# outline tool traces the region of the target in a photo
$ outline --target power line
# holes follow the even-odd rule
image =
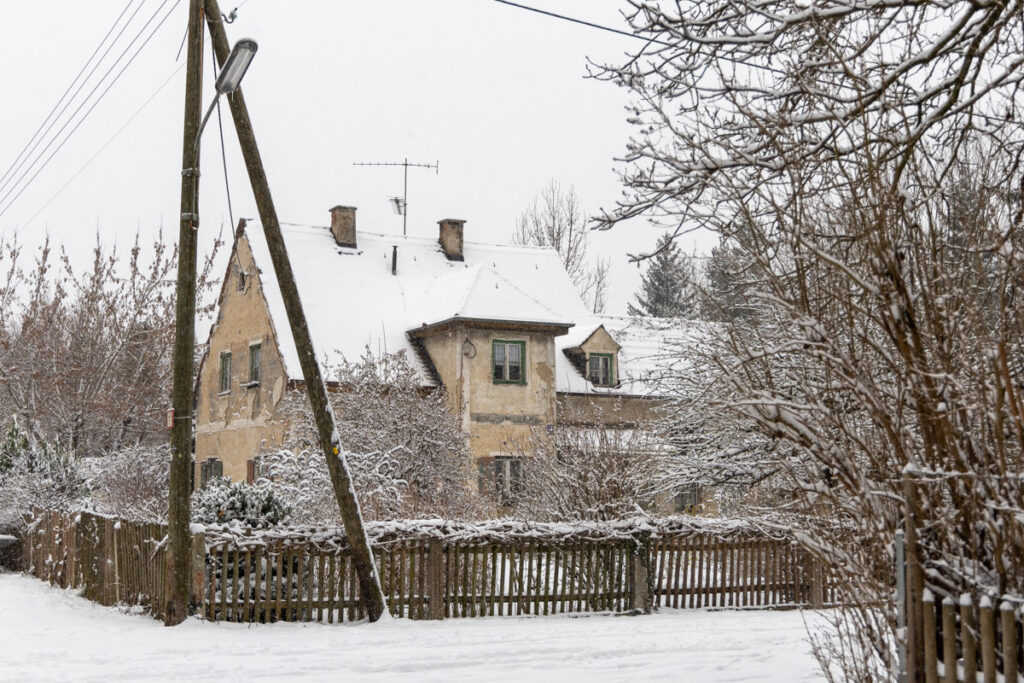
[[[47,202],[27,220],[23,227],[27,227],[41,213],[75,180],[82,174],[86,169],[138,116],[174,78],[184,67],[185,63],[181,63],[169,76],[147,99],[93,155]]]
[[[673,44],[652,38],[646,38],[640,35],[568,16],[537,8],[528,6],[507,0],[494,0],[495,2],[570,22],[629,37],[647,42],[661,45],[669,47],[675,47]]]
[[[96,62],[88,74],[57,114],[53,117],[54,112],[61,106],[70,91],[113,31],[125,13],[134,1],[132,0],[125,8],[100,42],[86,63],[44,120],[0,180],[0,192],[4,188],[8,181],[13,178],[12,169],[13,173],[17,173],[43,140],[88,82],[142,7],[145,1],[138,6],[101,56]],[[45,125],[46,129],[36,141],[37,136]],[[22,157],[27,149],[28,153],[23,160]]]
[[[181,0],[176,0],[166,15],[162,18],[105,89],[55,149],[22,187],[16,195],[0,211],[1,218],[32,183],[42,170],[46,168],[54,157],[63,147],[116,83],[174,11]],[[138,39],[164,6],[170,0],[164,0],[150,19],[146,23],[119,58],[104,75],[89,96],[93,93],[112,71],[123,56]],[[56,138],[55,136],[32,165],[34,166]],[[88,100],[88,96],[72,116],[73,118]],[[71,121],[70,119],[58,132],[58,137]],[[4,201],[13,189],[13,186],[0,200]],[[19,184],[25,174],[18,179]]]
[[[43,157],[69,125],[73,123],[75,118],[88,103],[90,99],[103,84],[106,79],[117,66],[152,21],[156,14],[156,12],[143,26],[95,84],[89,92],[59,129],[25,169],[13,182],[8,184],[6,193],[0,199],[0,205],[13,192],[25,177]],[[45,137],[81,91],[117,42],[137,13],[143,7],[144,1],[136,10],[118,33],[114,40],[107,48],[86,79],[82,82],[46,131]],[[35,154],[35,148],[44,140],[40,137],[30,154]],[[163,5],[157,8],[158,13]],[[22,164],[29,159],[26,157]]]

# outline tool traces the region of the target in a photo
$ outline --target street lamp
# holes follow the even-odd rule
[[[227,59],[215,84],[216,89],[219,94],[230,93],[237,89],[258,48],[257,44],[253,39],[244,38],[237,41]]]
[[[231,93],[237,89],[249,66],[258,48],[256,41],[248,38],[244,38],[237,41],[231,51],[215,83],[216,95],[205,115],[196,136],[194,147],[197,153],[201,136],[206,124],[222,94]]]

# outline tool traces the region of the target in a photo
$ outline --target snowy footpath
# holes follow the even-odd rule
[[[150,618],[100,606],[26,576],[0,572],[0,681],[278,680],[425,681],[598,681],[669,680],[703,682],[726,681],[823,681],[807,640],[807,631],[826,627],[823,619],[810,612],[710,612],[699,610],[665,610],[651,616],[629,617],[612,615],[462,619],[428,622],[398,620],[372,625],[281,624],[265,625],[213,624],[194,619],[170,630]]]

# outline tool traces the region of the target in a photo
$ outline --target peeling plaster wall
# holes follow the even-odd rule
[[[558,422],[564,424],[591,425],[602,425],[614,428],[633,428],[638,422],[658,418],[657,409],[665,404],[664,400],[637,397],[594,394],[590,395],[560,394],[558,398]]]
[[[475,458],[516,453],[518,443],[524,443],[534,429],[544,430],[555,422],[555,349],[553,335],[529,332],[459,327],[424,339],[424,345],[452,399],[453,407],[461,416],[464,429],[471,435],[470,448]],[[492,342],[496,340],[525,342],[524,384],[494,384],[491,372]]]
[[[284,426],[272,420],[273,412],[285,391],[286,377],[261,285],[245,236],[238,240],[237,259],[232,257],[218,307],[218,319],[213,329],[207,353],[201,368],[197,390],[196,427],[196,486],[200,483],[199,464],[211,456],[223,461],[223,474],[234,480],[246,480],[247,462],[265,440],[270,446],[281,442]],[[249,345],[261,341],[261,380],[258,386],[245,387],[249,377]],[[231,391],[219,394],[220,353],[230,351],[232,355]],[[239,290],[239,263],[246,274],[244,289]]]

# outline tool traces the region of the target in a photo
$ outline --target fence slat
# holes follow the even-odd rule
[[[983,678],[986,683],[996,683],[996,663],[995,616],[989,596],[984,596],[980,604],[980,623]]]
[[[963,651],[964,680],[974,682],[976,678],[977,667],[976,646],[976,639],[974,633],[974,617],[973,602],[969,594],[963,594],[960,602],[961,616],[961,639]]]
[[[1018,643],[1016,642],[1017,632],[1014,616],[1014,606],[1005,600],[1000,606],[1000,616],[1002,636],[1003,666],[1004,680],[1008,682],[1016,681],[1018,677]]]
[[[942,602],[943,655],[944,673],[943,679],[945,683],[957,683],[957,642],[955,621],[954,604],[951,598],[947,597]]]
[[[927,590],[921,601],[923,616],[925,666],[925,677],[926,683],[937,683],[937,653],[934,596]]]

